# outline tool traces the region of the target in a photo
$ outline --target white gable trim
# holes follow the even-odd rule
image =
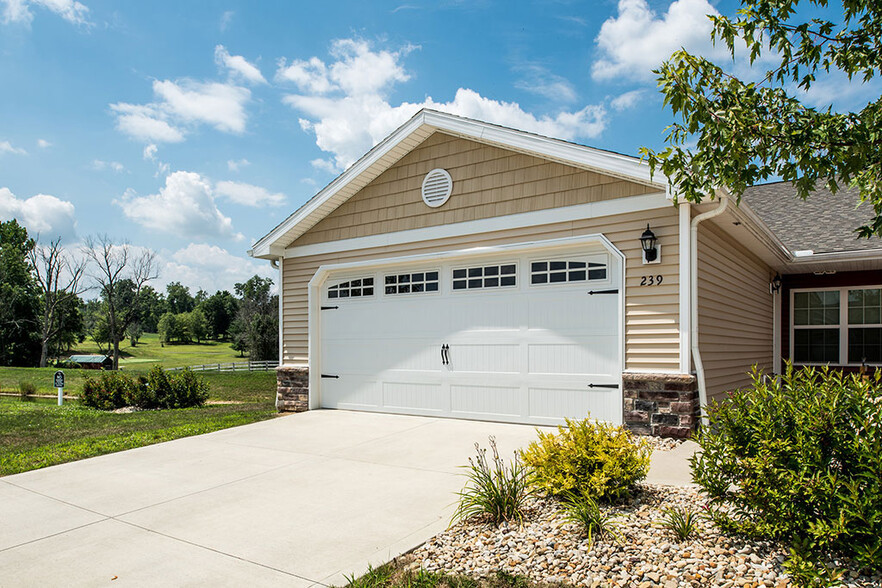
[[[654,194],[642,195],[524,213],[521,213],[410,230],[290,247],[284,250],[284,257],[291,258],[345,251],[350,251],[440,239],[460,236],[486,233],[495,231],[551,224],[580,219],[587,219],[672,207],[671,203],[662,192]]]
[[[254,257],[273,258],[283,255],[284,247],[325,217],[371,180],[390,167],[414,146],[437,130],[465,138],[539,156],[665,190],[668,180],[661,172],[651,178],[648,164],[636,158],[600,150],[555,139],[429,110],[422,110],[371,150],[279,225],[255,243],[249,254]],[[409,139],[411,144],[403,154],[393,152]],[[366,174],[364,185],[352,186],[362,174]]]

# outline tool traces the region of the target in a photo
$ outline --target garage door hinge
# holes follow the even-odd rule
[[[326,310],[337,309],[340,307],[336,306],[321,306],[320,309],[322,310]]]
[[[605,290],[592,290],[588,292],[589,295],[602,294],[616,294],[620,291],[617,289],[609,289]]]
[[[587,385],[590,388],[603,388],[618,389],[620,385],[616,384],[597,384],[591,383]]]
[[[321,374],[321,378],[328,378],[339,379],[340,376],[338,375]]]

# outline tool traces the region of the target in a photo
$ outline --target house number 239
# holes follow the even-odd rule
[[[640,286],[654,286],[661,285],[664,279],[662,275],[650,275],[648,276],[641,276]]]

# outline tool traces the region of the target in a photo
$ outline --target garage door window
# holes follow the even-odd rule
[[[432,292],[437,292],[439,289],[439,271],[425,271],[420,272],[386,275],[384,279],[385,285],[385,294],[389,295],[404,294],[414,294]]]
[[[509,287],[516,286],[516,264],[493,265],[453,269],[453,290],[464,290]]]
[[[373,296],[374,292],[374,277],[363,277],[365,278],[354,279],[330,286],[328,290],[328,298],[334,299],[339,298],[349,298]]]
[[[579,282],[593,280],[607,280],[607,263],[599,261],[567,260],[543,260],[531,262],[531,285],[556,283]]]

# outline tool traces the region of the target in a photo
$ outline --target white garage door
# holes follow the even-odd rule
[[[321,333],[321,401],[323,407],[539,424],[561,423],[564,417],[579,418],[586,416],[617,423],[622,421],[620,272],[617,259],[603,249],[578,250],[479,257],[440,262],[428,262],[331,274],[322,288]]]

